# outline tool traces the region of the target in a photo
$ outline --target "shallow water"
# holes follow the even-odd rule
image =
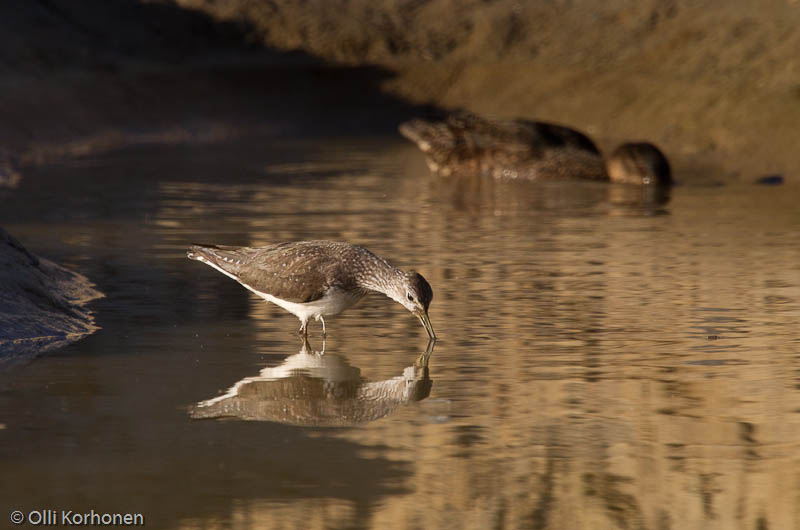
[[[144,146],[27,171],[20,189],[0,191],[0,224],[30,249],[89,276],[107,296],[93,304],[101,332],[55,353],[7,368],[0,376],[0,459],[5,475],[0,494],[7,512],[44,509],[141,513],[151,528],[525,528],[784,529],[800,527],[800,226],[796,186],[677,186],[667,197],[645,197],[637,190],[596,185],[434,181],[417,150],[398,139],[291,141],[247,137],[227,144]],[[379,295],[370,295],[359,306],[329,320],[324,358],[302,348],[295,317],[257,299],[234,282],[184,255],[189,242],[252,245],[323,237],[361,243],[399,266],[420,270],[435,289],[430,316],[440,340],[425,364],[426,332],[402,307]],[[322,350],[319,325],[312,322],[310,350]]]

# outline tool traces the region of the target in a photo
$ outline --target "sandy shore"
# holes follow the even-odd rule
[[[248,127],[271,128],[277,133],[391,133],[399,120],[424,112],[426,104],[441,109],[460,108],[503,117],[517,116],[565,123],[589,132],[606,149],[625,139],[649,139],[663,147],[680,173],[690,178],[712,167],[717,179],[749,181],[775,172],[794,180],[796,120],[800,107],[800,65],[794,57],[800,45],[800,3],[783,1],[692,4],[674,1],[650,1],[631,6],[586,1],[544,4],[508,1],[455,3],[451,0],[329,2],[318,0],[303,3],[189,0],[150,2],[88,0],[79,4],[67,2],[9,2],[0,8],[0,154],[25,163],[135,141],[173,141],[233,134]]]
[[[607,149],[624,139],[649,139],[664,147],[681,171],[692,174],[710,167],[722,170],[724,178],[748,180],[769,173],[781,173],[791,180],[796,162],[796,118],[800,113],[800,64],[795,57],[800,45],[800,3],[789,0],[693,3],[674,0],[651,0],[634,4],[591,1],[553,2],[419,0],[352,1],[344,3],[323,1],[258,3],[243,1],[179,0],[179,4],[199,8],[222,20],[249,24],[252,33],[262,42],[278,49],[301,49],[319,57],[348,64],[378,64],[398,74],[382,88],[410,101],[509,117],[521,117],[562,122],[590,132]]]

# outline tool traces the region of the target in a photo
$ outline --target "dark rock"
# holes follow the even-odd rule
[[[755,181],[756,184],[765,185],[779,185],[783,184],[784,180],[783,176],[776,174],[770,175],[759,178]]]
[[[29,359],[43,352],[57,348],[80,339],[100,328],[95,325],[93,314],[84,306],[87,302],[103,296],[86,277],[62,267],[48,260],[39,258],[27,251],[19,241],[0,228],[0,365],[11,360]]]

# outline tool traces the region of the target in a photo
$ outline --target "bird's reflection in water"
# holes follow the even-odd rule
[[[475,214],[485,210],[493,215],[504,214],[516,214],[522,211],[553,212],[564,214],[577,213],[604,212],[612,216],[648,216],[668,213],[666,206],[670,202],[671,190],[668,186],[641,186],[575,181],[551,181],[535,182],[515,180],[500,180],[482,177],[457,175],[446,178],[431,179],[431,190],[440,202],[451,204],[454,209]]]
[[[263,368],[257,376],[247,377],[238,382],[223,395],[199,403],[192,407],[190,414],[193,419],[228,418],[261,421],[270,421],[303,426],[345,426],[365,423],[387,416],[401,405],[425,399],[430,394],[432,382],[429,376],[428,363],[434,344],[432,340],[426,349],[411,366],[405,368],[401,375],[382,381],[370,381],[361,376],[361,370],[349,364],[345,357],[328,353],[312,351],[306,341],[298,353],[287,357],[279,366]]]
[[[669,213],[666,207],[671,198],[671,186],[633,186],[621,184],[609,185],[608,198],[610,206],[609,215],[624,216],[639,216],[662,215]]]

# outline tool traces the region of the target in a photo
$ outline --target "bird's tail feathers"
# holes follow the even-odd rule
[[[242,247],[222,245],[215,245],[195,244],[190,246],[187,252],[187,258],[195,260],[208,262],[219,265],[222,262],[233,265],[241,265],[243,261],[239,251]]]

